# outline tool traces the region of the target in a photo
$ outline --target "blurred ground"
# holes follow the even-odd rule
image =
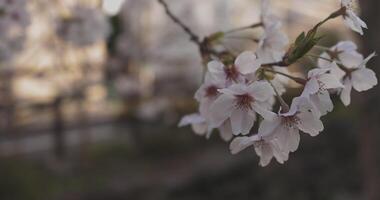
[[[226,145],[215,135],[208,141],[193,135],[189,129],[180,129],[170,126],[162,126],[162,122],[138,123],[132,127],[125,128],[123,124],[112,124],[113,129],[121,136],[116,139],[94,145],[88,145],[84,151],[77,148],[70,149],[68,156],[65,160],[57,160],[48,153],[43,156],[14,157],[7,159],[1,159],[0,164],[1,184],[0,199],[63,199],[67,200],[86,199],[104,200],[111,199],[222,199],[230,198],[237,199],[253,198],[258,199],[321,199],[342,200],[357,199],[361,191],[360,173],[357,156],[357,137],[353,123],[349,123],[349,116],[343,120],[338,120],[333,116],[325,120],[327,124],[326,130],[317,140],[307,136],[303,136],[299,151],[291,155],[290,159],[284,166],[273,162],[268,168],[258,167],[257,160],[252,148],[236,156],[231,156]],[[129,135],[131,130],[137,131],[142,134],[138,140]],[[335,115],[347,115],[344,111]]]

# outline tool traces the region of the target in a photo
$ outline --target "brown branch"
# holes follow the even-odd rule
[[[158,0],[158,2],[162,5],[165,10],[166,14],[171,18],[173,22],[180,26],[190,37],[190,40],[195,43],[199,46],[201,46],[201,42],[198,36],[187,26],[178,18],[173,14],[169,8],[168,4],[163,0]]]
[[[263,26],[263,23],[259,22],[261,23],[250,24],[252,25],[236,28],[237,29],[232,29],[224,32],[225,34],[229,34],[241,31],[245,31],[244,30],[257,28]]]

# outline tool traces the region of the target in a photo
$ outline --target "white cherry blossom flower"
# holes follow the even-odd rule
[[[276,17],[273,13],[271,9],[270,2],[270,0],[261,0],[261,16],[260,14],[261,23],[262,23],[264,27],[277,27],[281,26],[281,22],[278,17]]]
[[[198,113],[194,113],[185,116],[181,119],[178,125],[178,127],[182,127],[186,126],[191,125],[192,129],[197,135],[202,135],[200,136],[206,135],[209,130],[208,125],[205,118],[203,117]]]
[[[285,48],[288,44],[289,41],[287,35],[281,31],[282,22],[273,14],[270,8],[270,4],[269,0],[261,0],[261,22],[264,28],[264,32],[259,40],[259,45],[257,53],[258,56],[263,63],[276,62],[282,60],[285,53]]]
[[[269,111],[265,109],[265,105],[268,100],[274,95],[273,89],[269,83],[259,81],[255,81],[249,85],[241,84],[236,84],[232,85],[228,88],[219,90],[222,94],[218,98],[211,106],[210,111],[210,121],[213,126],[217,127],[221,125],[225,120],[230,119],[231,123],[232,132],[236,135],[240,134],[248,134],[253,126],[256,119],[256,113],[258,113],[265,118],[271,116],[268,116]]]
[[[307,97],[318,109],[320,111],[320,115],[325,115],[333,110],[333,104],[331,100],[330,95],[328,89],[337,89],[345,87],[340,83],[338,78],[332,74],[331,74],[329,69],[321,69],[320,68],[309,71],[308,76],[308,80],[301,96]]]
[[[253,145],[255,148],[256,152],[260,157],[260,165],[265,166],[269,164],[270,160],[274,157],[281,164],[288,160],[288,156],[290,152],[295,152],[299,146],[300,138],[299,131],[302,131],[312,136],[318,135],[323,129],[323,124],[319,118],[315,108],[306,97],[298,97],[294,99],[290,110],[286,113],[273,114],[272,119],[264,119],[259,128],[258,134],[250,137],[238,137],[233,140],[230,145],[231,154],[235,154]]]
[[[195,94],[195,98],[199,103],[199,110],[202,116],[206,117],[204,118],[209,118],[209,109],[211,105],[216,99],[219,95],[220,94],[219,89],[225,88],[226,81],[224,80],[218,79],[213,76],[208,72],[207,72],[205,76],[205,80],[204,82],[196,92]]]
[[[348,68],[347,73],[343,79],[344,88],[341,90],[340,95],[340,99],[342,100],[343,104],[347,106],[350,104],[351,100],[351,92],[352,88],[359,92],[366,91],[372,88],[378,84],[378,81],[375,72],[372,70],[367,68],[366,66],[370,59],[372,59],[377,54],[373,53],[365,59],[357,66]]]
[[[361,54],[357,52],[357,48],[356,44],[351,41],[344,41],[340,42],[336,45],[330,48],[330,50],[323,52],[318,60],[318,66],[321,68],[329,68],[331,73],[337,77],[338,79],[342,79],[345,75],[345,71],[340,68],[336,63],[341,64],[346,67],[349,68],[353,68],[360,65],[362,63],[364,58]]]
[[[358,17],[354,10],[354,5],[356,1],[354,0],[341,0],[341,5],[345,10],[343,11],[345,11],[343,15],[344,21],[345,24],[354,31],[358,32],[359,34],[363,35],[363,28],[366,28],[367,30],[367,26],[365,22]]]
[[[206,136],[206,139],[210,137],[213,130],[209,125],[204,117],[203,117],[198,113],[193,113],[195,114],[190,114],[183,117],[180,121],[178,125],[180,127],[191,125],[193,131],[198,135],[202,136]],[[231,131],[231,125],[229,121],[225,121],[218,129],[220,134],[220,137],[225,141],[229,141],[232,139],[233,135]]]
[[[282,32],[279,25],[274,25],[270,26],[265,26],[264,28],[264,32],[259,41],[258,47],[257,54],[260,60],[264,63],[277,62],[282,60],[284,55],[286,51],[285,48],[288,44],[289,40],[287,36],[284,32]]]
[[[294,98],[291,106],[289,111],[285,113],[273,114],[274,115],[271,120],[264,120],[261,124],[259,130],[259,134],[264,138],[268,140],[276,138],[280,135],[284,137],[289,135],[289,139],[293,137],[295,142],[290,142],[295,145],[290,145],[290,151],[293,152],[297,149],[299,139],[298,132],[300,130],[308,134],[313,137],[318,135],[323,129],[323,125],[321,121],[319,116],[319,112],[315,106],[311,103],[307,97],[301,97],[303,96]]]
[[[249,51],[244,51],[246,52],[241,53],[236,59],[234,64],[230,66],[226,66],[222,63],[218,61],[212,61],[208,63],[208,70],[212,76],[214,76],[217,80],[221,81],[225,81],[229,84],[236,83],[240,83],[245,81],[244,76],[245,75],[251,74],[256,72],[257,70],[261,65],[261,61],[257,59],[256,55],[253,53]]]
[[[320,68],[329,69],[331,73],[341,80],[344,86],[344,89],[340,90],[340,98],[344,105],[347,106],[351,103],[351,92],[352,88],[359,92],[368,90],[377,85],[377,81],[376,74],[370,69],[366,68],[366,65],[369,60],[375,56],[375,52],[365,59],[364,59],[362,55],[357,52],[357,45],[350,41],[344,41],[339,43],[328,51],[321,54],[321,58],[317,61]]]
[[[282,164],[286,161],[288,160],[288,153],[284,152],[281,151],[277,140],[273,140],[267,141],[262,139],[261,136],[257,135],[252,135],[254,136],[246,137],[238,137],[233,140],[230,145],[230,150],[232,154],[236,154],[252,145],[254,146],[256,154],[260,157],[260,160],[259,165],[263,167],[267,166],[269,164],[273,157],[280,163]]]

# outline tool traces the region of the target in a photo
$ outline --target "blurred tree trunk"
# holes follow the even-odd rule
[[[362,100],[361,105],[361,112],[359,116],[363,116],[358,122],[361,133],[360,134],[360,153],[359,155],[361,160],[363,175],[365,199],[372,200],[380,200],[380,178],[379,173],[380,169],[377,162],[378,154],[377,142],[379,141],[380,121],[379,102],[380,104],[380,87],[376,86],[373,90],[367,91]],[[366,55],[368,55],[374,51],[380,52],[380,0],[361,0],[360,2],[362,9],[362,18],[367,22],[369,29],[362,38],[363,49]],[[369,67],[375,71],[378,76],[380,73],[380,58],[376,57],[373,62],[370,62]]]
[[[57,159],[62,160],[63,160],[66,154],[66,150],[64,132],[64,120],[62,110],[62,101],[63,101],[62,97],[58,97],[54,100],[53,105],[54,120],[53,123],[53,134],[54,153]]]

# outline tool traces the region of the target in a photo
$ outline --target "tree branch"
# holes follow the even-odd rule
[[[165,10],[166,14],[172,19],[172,21],[178,25],[190,36],[190,40],[195,43],[199,46],[201,46],[201,42],[198,36],[187,26],[173,14],[169,8],[168,4],[163,0],[158,0],[158,2],[162,5]]]

